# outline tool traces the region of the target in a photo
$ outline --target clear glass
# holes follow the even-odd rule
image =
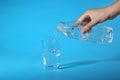
[[[70,21],[72,22],[60,22],[57,28],[57,32],[61,32],[66,36],[70,38],[79,40],[83,40],[96,43],[105,44],[112,43],[113,37],[113,29],[111,28],[110,27],[97,25],[92,28],[88,33],[82,33],[81,31],[84,26],[83,25],[87,24],[85,23],[81,23],[73,29],[73,28],[75,21]]]
[[[42,40],[42,47],[43,61],[45,69],[54,70],[58,68],[60,63],[60,59],[61,51],[59,42],[55,39],[50,39],[52,40]]]

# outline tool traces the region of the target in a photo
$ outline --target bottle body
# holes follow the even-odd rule
[[[112,43],[113,37],[113,29],[109,27],[103,26],[97,26],[93,27],[90,31],[86,33],[82,33],[81,31],[83,26],[80,24],[76,27],[73,29],[72,27],[74,26],[74,22],[70,22],[66,23],[64,22],[60,22],[57,28],[57,31],[60,32],[61,32],[66,36],[70,38],[79,40],[83,40],[96,43],[105,44]]]

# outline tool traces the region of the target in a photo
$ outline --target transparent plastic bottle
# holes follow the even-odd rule
[[[88,33],[82,33],[81,31],[82,27],[85,27],[83,25],[84,23],[78,25],[78,26],[73,29],[73,27],[75,22],[73,21],[69,22],[60,22],[57,28],[57,32],[61,32],[66,36],[70,38],[79,40],[83,40],[96,43],[105,44],[112,43],[113,37],[113,29],[109,27],[105,26],[98,26],[98,25],[93,27]]]

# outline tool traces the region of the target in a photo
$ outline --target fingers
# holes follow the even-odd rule
[[[93,18],[97,18],[93,16],[95,15],[92,14],[94,14],[92,10],[92,13],[91,10],[89,10],[85,12],[86,13],[82,15],[75,23],[72,29],[75,27],[77,27],[80,23],[83,27],[82,28],[82,32],[85,33],[89,31],[96,23],[97,21]]]
[[[83,15],[75,22],[74,27],[78,26],[78,24],[82,23],[84,21],[88,18],[88,15],[85,14]]]
[[[90,17],[90,16],[85,13],[85,14],[78,19],[74,25],[74,27],[73,28],[78,26],[80,24],[83,26],[82,31],[84,33],[88,32],[92,27],[95,23],[93,23]]]
[[[82,32],[85,33],[89,31],[95,24],[96,23],[92,21],[87,24],[82,28]]]

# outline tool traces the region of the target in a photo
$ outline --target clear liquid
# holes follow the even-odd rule
[[[57,69],[60,63],[61,50],[58,42],[55,38],[56,37],[52,38],[53,39],[48,42],[46,43],[48,43],[46,49],[46,51],[44,51],[43,59],[44,61],[45,69],[53,70]]]
[[[57,69],[59,65],[60,61],[60,56],[61,52],[56,50],[57,51],[54,50],[53,52],[52,50],[48,53],[47,54],[44,58],[44,60],[45,64],[44,62],[46,69]]]
[[[103,27],[105,26],[101,27],[96,27],[98,26],[94,27],[88,35],[86,40],[92,42],[101,44],[105,44],[112,43],[113,37],[113,30],[112,29],[108,27]]]

